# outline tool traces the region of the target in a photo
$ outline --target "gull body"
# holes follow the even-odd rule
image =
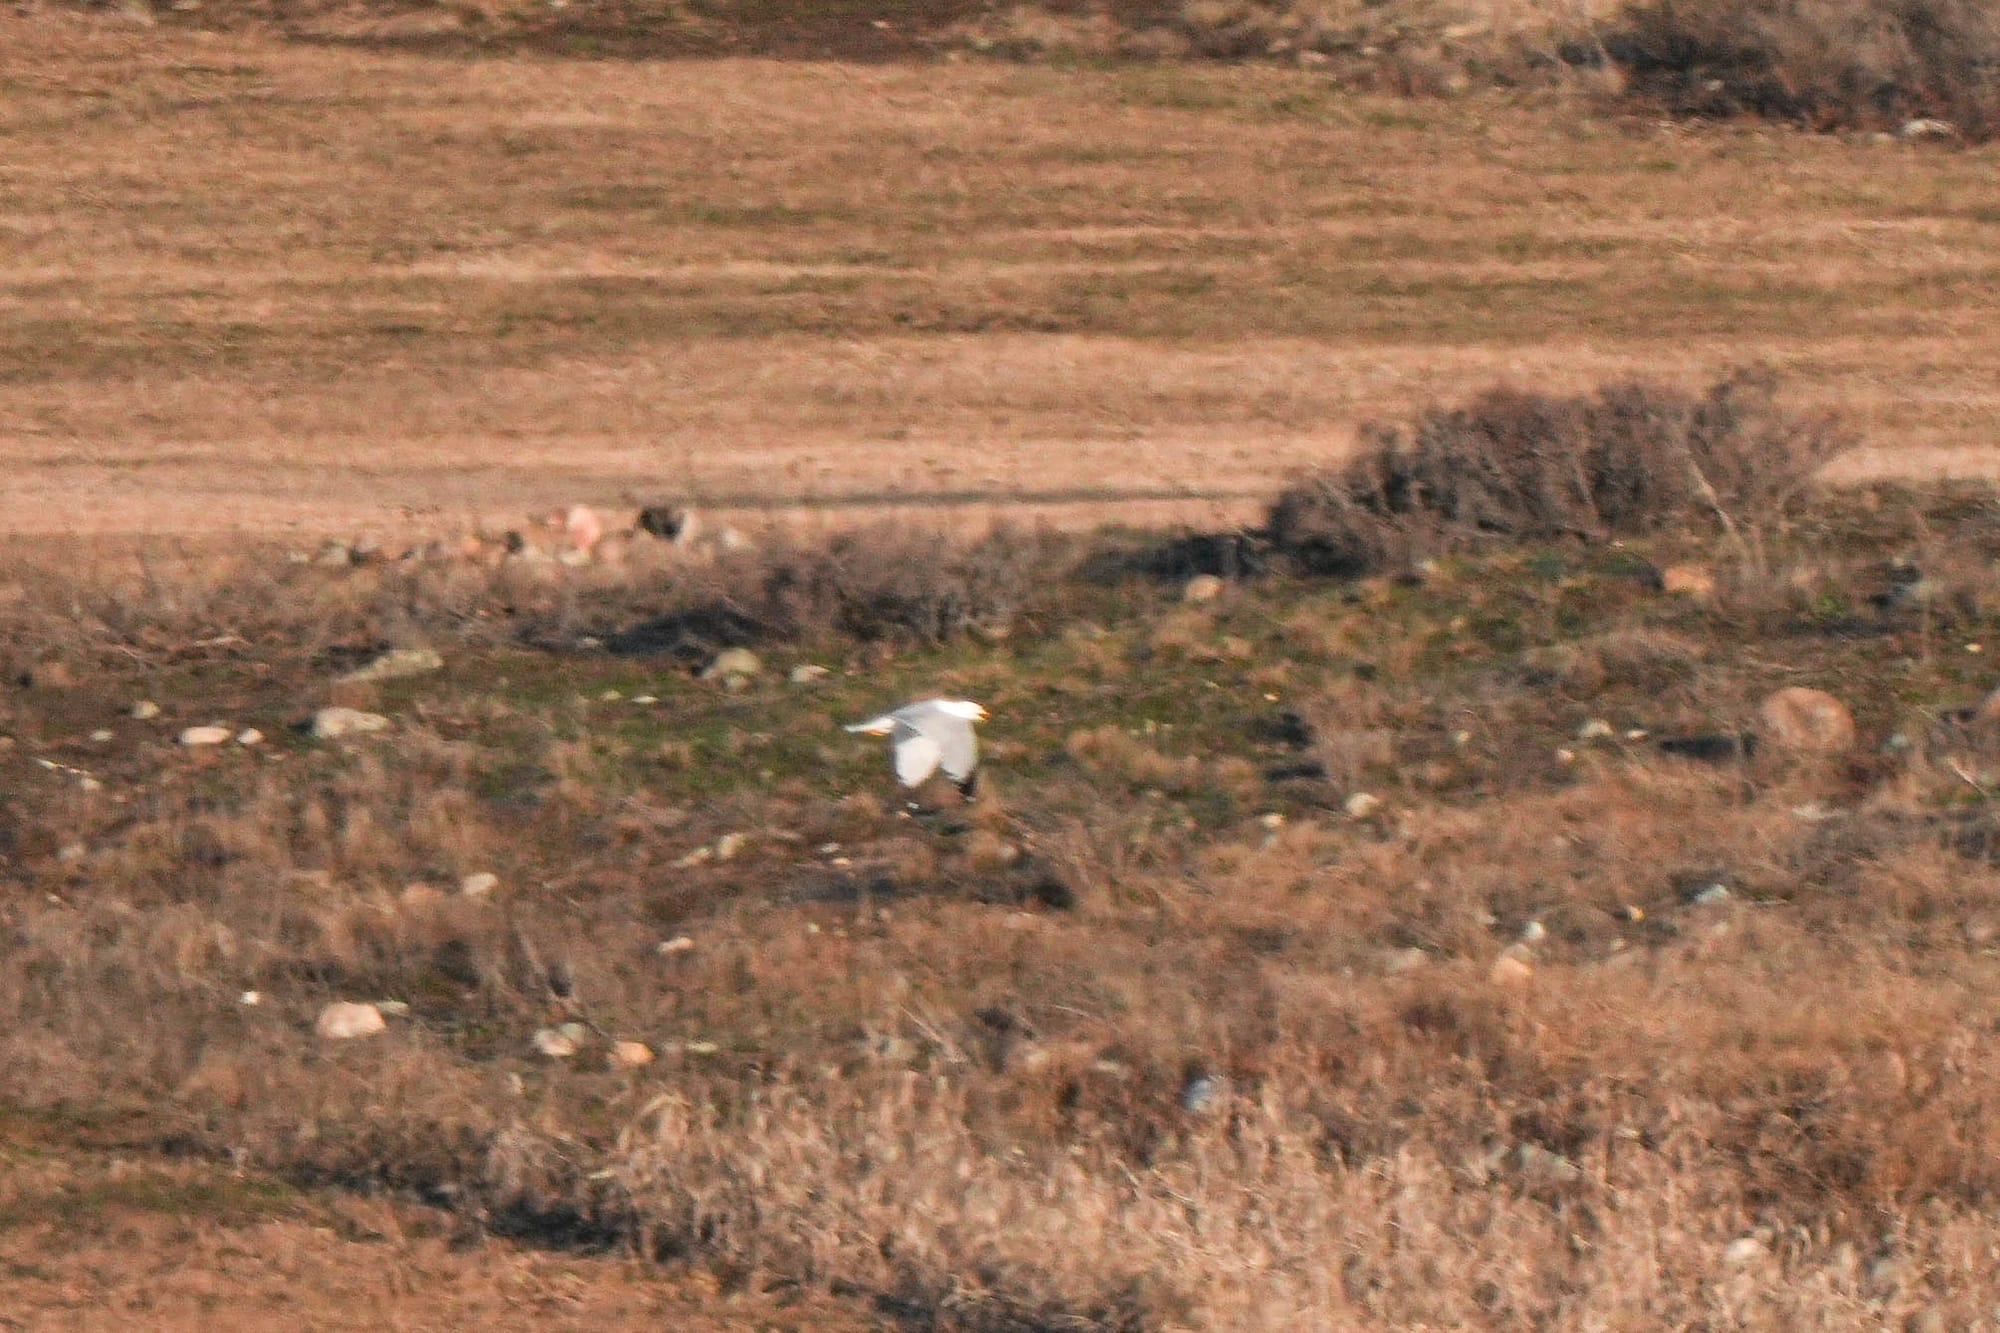
[[[893,711],[845,728],[848,732],[887,736],[890,741],[891,757],[898,780],[906,788],[916,788],[940,770],[969,798],[976,787],[978,758],[975,724],[988,718],[985,707],[967,700],[928,699],[907,704]]]

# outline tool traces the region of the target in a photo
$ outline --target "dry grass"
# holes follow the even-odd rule
[[[1045,513],[1069,525],[1248,516],[1284,475],[1348,450],[1357,425],[1506,378],[1559,394],[1623,376],[1693,384],[1732,364],[1766,362],[1786,375],[1800,407],[1839,406],[1892,457],[1984,458],[1994,393],[1987,157],[1766,133],[1681,134],[1548,93],[1416,102],[1342,92],[1311,71],[1183,66],[1066,70],[987,65],[865,67],[742,61],[648,65],[449,60],[166,30],[48,12],[0,19],[14,64],[4,113],[12,201],[0,287],[6,522],[13,532],[173,536],[449,529],[574,498],[609,505],[679,499],[825,526],[934,507],[954,523]]]
[[[1890,1323],[1928,1310],[1965,1323],[1991,1310],[1992,1082],[1977,1059],[2000,907],[1986,829],[1993,740],[1958,711],[1979,696],[2000,610],[1981,590],[2000,541],[1990,497],[1878,495],[1794,512],[1752,565],[1717,535],[1637,531],[1617,547],[1528,540],[1450,557],[1421,583],[1252,580],[1190,608],[1056,547],[1029,556],[1012,634],[869,636],[836,616],[803,616],[759,643],[773,671],[736,692],[677,663],[578,646],[605,619],[767,586],[803,549],[620,584],[601,570],[558,570],[527,599],[507,570],[454,574],[450,600],[421,591],[442,569],[289,567],[277,586],[233,569],[156,567],[146,586],[79,599],[75,581],[29,586],[5,623],[27,683],[9,697],[10,806],[0,834],[11,948],[0,978],[0,1098],[47,1144],[169,1149],[296,1184],[377,1190],[447,1209],[452,1228],[618,1251],[753,1300],[809,1299],[780,1326],[853,1318],[960,1328],[1407,1327],[1413,1324]],[[969,810],[896,819],[880,755],[833,724],[924,688],[991,704],[989,788]],[[1855,707],[1865,748],[1841,761],[1690,763],[1656,751],[1657,737],[1747,725],[1764,690],[1801,681],[1832,688]],[[445,650],[443,673],[376,687],[394,734],[320,746],[287,731],[355,650],[418,637]],[[332,1046],[309,1029],[333,998],[405,1001],[386,1036]],[[266,746],[194,752],[171,743],[178,726],[219,716],[266,730]],[[241,1196],[187,1183],[159,1187],[205,1226],[243,1227]],[[1695,559],[1720,576],[1711,604],[1659,590],[1656,566]],[[534,1029],[578,1018],[592,1034],[572,1061],[534,1056]],[[913,548],[882,536],[845,538],[844,567],[895,568]],[[611,1040],[646,1040],[663,1058],[634,1073],[605,1065]],[[489,867],[503,877],[494,899],[461,898],[458,878]],[[815,658],[836,670],[817,686],[785,683],[786,666]],[[117,716],[141,693],[166,706],[154,723]],[[923,551],[926,576],[979,558]]]

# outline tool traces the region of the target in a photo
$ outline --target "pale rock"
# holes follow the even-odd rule
[[[1369,792],[1356,792],[1349,796],[1343,804],[1344,812],[1352,819],[1365,819],[1380,809],[1382,803],[1380,798]]]
[[[1794,686],[1774,691],[1759,707],[1760,739],[1782,749],[1833,754],[1851,750],[1855,740],[1855,726],[1851,713],[1837,698],[1823,691],[1806,687]]]
[[[748,835],[738,832],[731,832],[721,836],[714,845],[714,858],[719,861],[726,861],[735,857],[748,843]]]
[[[588,1031],[579,1024],[565,1024],[560,1026],[540,1029],[533,1035],[532,1046],[537,1053],[552,1059],[566,1059],[575,1056],[581,1048]]]
[[[682,953],[690,952],[696,947],[695,942],[690,936],[683,935],[661,942],[657,947],[657,952],[663,956],[670,956]]]
[[[1524,983],[1533,978],[1534,968],[1516,953],[1504,952],[1496,959],[1489,972],[1489,979],[1494,983],[1511,985]]]
[[[631,1040],[620,1040],[611,1047],[607,1059],[611,1067],[628,1070],[641,1068],[652,1063],[656,1057],[654,1051],[643,1042]]]
[[[238,733],[235,738],[238,744],[245,746],[255,746],[262,743],[265,738],[263,733],[255,728],[246,728]]]
[[[792,668],[788,675],[789,683],[796,685],[812,685],[822,680],[830,674],[827,667],[817,664],[801,664]]]
[[[1766,1247],[1760,1239],[1754,1236],[1745,1236],[1732,1241],[1724,1249],[1722,1258],[1725,1263],[1732,1266],[1743,1266],[1758,1260],[1766,1254]]]
[[[499,877],[495,872],[482,871],[468,874],[462,877],[459,886],[461,896],[475,899],[488,897],[496,891],[499,885]]]
[[[739,647],[725,650],[717,654],[700,672],[700,678],[704,680],[720,679],[726,682],[732,679],[742,679],[756,676],[762,671],[761,660],[748,649]]]
[[[1221,578],[1212,574],[1200,574],[1189,579],[1182,589],[1182,599],[1186,602],[1194,604],[1210,602],[1216,600],[1224,590],[1225,584]]]
[[[115,739],[115,734],[111,729],[100,728],[90,733],[90,740],[95,743],[106,743]]]
[[[141,700],[134,703],[129,710],[129,714],[133,719],[142,721],[157,718],[162,711],[159,704],[151,700]]]
[[[1614,728],[1606,720],[1593,718],[1586,721],[1579,726],[1576,735],[1577,741],[1587,743],[1593,741],[1611,739],[1615,734]]]
[[[336,684],[352,684],[405,678],[443,669],[444,664],[442,656],[434,650],[426,648],[393,649],[362,666],[338,678]]]
[[[315,1030],[318,1036],[327,1040],[344,1040],[373,1035],[386,1029],[386,1023],[381,1011],[375,1004],[348,1002],[334,1002],[323,1008],[316,1021]]]
[[[320,709],[313,716],[310,735],[319,740],[330,740],[352,735],[368,734],[387,730],[391,725],[390,719],[382,715],[344,707],[334,706]]]
[[[179,734],[179,743],[184,746],[208,746],[221,744],[231,739],[233,732],[229,727],[220,725],[208,725],[186,728]]]

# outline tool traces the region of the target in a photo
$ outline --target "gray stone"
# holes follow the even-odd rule
[[[347,736],[386,731],[391,725],[390,719],[382,715],[336,706],[319,709],[312,718],[311,735],[317,740],[331,740]]]
[[[385,1030],[386,1023],[382,1013],[375,1004],[349,1002],[335,1002],[326,1006],[320,1013],[314,1026],[318,1036],[327,1040],[345,1040],[372,1035]]]
[[[762,671],[762,662],[751,650],[739,647],[724,650],[716,655],[700,672],[700,678],[706,680],[754,677]]]

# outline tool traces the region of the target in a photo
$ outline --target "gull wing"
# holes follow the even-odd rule
[[[926,724],[924,730],[939,746],[940,764],[947,777],[962,785],[971,777],[977,766],[978,758],[977,738],[973,723],[967,719],[941,714]]]
[[[891,747],[897,777],[905,787],[919,786],[938,768],[943,752],[936,740],[907,722],[899,722],[891,735]]]

